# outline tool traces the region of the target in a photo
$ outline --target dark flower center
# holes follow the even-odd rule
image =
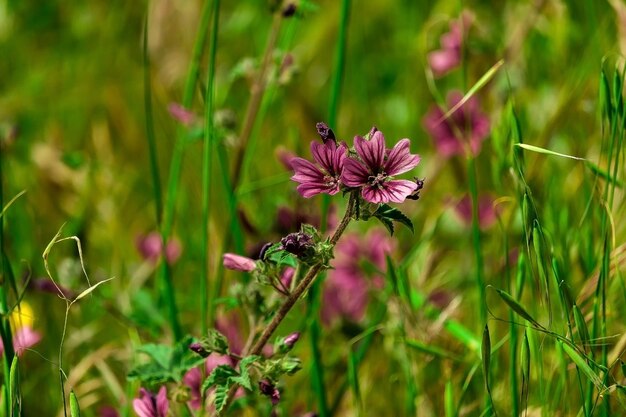
[[[325,175],[324,178],[324,183],[329,186],[334,187],[338,185],[340,178],[338,175]]]
[[[378,189],[382,189],[384,183],[387,179],[388,177],[387,175],[384,171],[379,173],[378,174],[369,176],[368,179],[369,184],[373,187],[377,187]]]

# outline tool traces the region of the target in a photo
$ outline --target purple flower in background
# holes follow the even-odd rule
[[[386,233],[378,229],[372,229],[365,237],[355,234],[347,234],[337,244],[335,252],[335,258],[332,262],[333,269],[328,270],[328,276],[324,284],[322,310],[321,308],[322,321],[327,325],[339,318],[344,318],[357,323],[363,318],[369,299],[369,292],[372,287],[379,288],[383,286],[384,278],[380,273],[367,274],[364,270],[363,263],[369,263],[382,273],[386,270],[386,256],[394,249],[394,241],[389,238]]]
[[[169,409],[169,403],[165,386],[162,386],[156,395],[143,388],[140,388],[140,397],[133,400],[133,408],[139,417],[166,417]]]
[[[480,228],[486,229],[495,223],[497,216],[496,209],[494,205],[494,198],[490,195],[480,195],[478,198],[478,219]],[[467,226],[471,225],[472,221],[472,203],[470,195],[466,195],[457,203],[455,209],[456,213],[463,223]]]
[[[42,336],[41,334],[33,329],[28,325],[23,325],[16,330],[13,336],[13,345],[15,353],[19,356],[26,350],[37,344],[41,340]],[[1,339],[0,342],[0,354],[4,354],[4,347]]]
[[[156,262],[163,253],[168,264],[174,264],[179,258],[182,252],[182,249],[179,241],[175,238],[169,238],[164,252],[163,249],[163,241],[161,235],[157,232],[152,232],[146,235],[141,236],[137,239],[136,244],[138,250],[144,259]]]
[[[191,397],[188,403],[192,409],[197,410],[201,408],[201,387],[203,382],[201,369],[197,367],[188,371],[183,378],[183,383],[189,387]],[[224,355],[212,354],[205,360],[205,374],[208,376],[218,365],[224,365],[235,366],[235,364],[231,357]]]
[[[424,126],[433,139],[438,152],[445,157],[449,157],[453,155],[466,155],[468,146],[474,156],[480,152],[482,143],[489,133],[490,129],[489,117],[480,110],[478,99],[474,96],[469,98],[466,102],[446,119],[442,119],[445,113],[443,109],[434,106],[423,119]],[[459,91],[449,92],[447,99],[447,105],[451,109],[460,102],[463,96]]]
[[[104,406],[99,409],[99,416],[102,417],[119,417],[119,413],[116,410],[116,409],[110,406]]]
[[[471,23],[472,17],[468,12],[464,12],[459,19],[450,21],[449,25],[450,29],[447,33],[443,34],[440,39],[441,49],[430,52],[427,57],[428,63],[435,77],[440,77],[446,74],[460,65],[462,56],[463,39],[467,33],[469,27]]]
[[[168,107],[168,111],[172,117],[182,124],[186,126],[190,126],[196,119],[195,114],[181,105],[177,103],[170,103]]]
[[[225,268],[238,271],[245,272],[253,272],[256,268],[256,262],[249,258],[242,256],[230,253],[223,254],[223,264]]]
[[[355,149],[361,161],[349,158],[345,160],[342,181],[345,185],[351,187],[362,187],[362,196],[365,200],[375,204],[391,202],[401,203],[417,189],[417,183],[407,180],[392,180],[393,176],[406,172],[414,168],[420,161],[419,155],[411,154],[409,149],[410,141],[402,138],[390,151],[385,149],[385,139],[381,131],[376,131],[369,141],[357,135],[354,140]]]
[[[341,183],[342,170],[347,156],[347,146],[343,143],[339,145],[333,140],[328,140],[323,144],[316,142],[311,142],[311,152],[318,165],[313,164],[309,161],[299,157],[294,157],[290,161],[295,173],[290,179],[301,184],[297,186],[297,190],[304,198],[309,198],[317,194],[322,193],[333,195],[339,192]]]

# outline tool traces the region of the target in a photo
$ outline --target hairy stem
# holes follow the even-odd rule
[[[321,262],[312,266],[307,273],[282,305],[276,314],[252,347],[249,351],[244,351],[241,356],[245,357],[251,355],[258,355],[262,353],[263,348],[281,323],[295,304],[300,298],[309,288],[319,273],[325,269],[325,265]],[[355,192],[352,192],[343,219],[336,229],[330,240],[330,244],[334,247],[337,243],[352,219],[355,204],[356,196]],[[220,415],[225,413],[233,399],[239,385],[235,385],[230,388],[225,405]]]

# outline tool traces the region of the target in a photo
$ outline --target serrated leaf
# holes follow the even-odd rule
[[[232,382],[236,383],[248,390],[251,391],[253,390],[252,383],[250,376],[249,369],[254,363],[261,359],[261,357],[257,355],[252,355],[244,358],[240,361],[239,366],[239,375],[231,378]]]
[[[414,228],[411,220],[398,209],[390,206],[386,204],[383,204],[374,212],[373,216],[380,218],[384,218],[393,221],[401,223],[407,227],[413,232]]]
[[[164,369],[168,369],[169,365],[172,348],[169,346],[161,344],[145,344],[136,349],[139,352],[144,353],[150,357],[155,363],[159,365]]]
[[[215,398],[214,405],[218,415],[221,413],[226,403],[228,396],[228,392],[230,387],[226,385],[217,385],[214,392]]]
[[[207,337],[203,338],[198,342],[202,347],[208,354],[215,352],[223,355],[228,353],[229,349],[228,339],[216,329],[209,329]]]
[[[217,387],[221,386],[225,386],[229,384],[229,379],[238,375],[237,371],[232,367],[228,365],[219,365],[213,370],[209,376],[202,385],[202,392],[213,386]]]
[[[394,227],[392,221],[388,219],[376,216],[377,219],[386,227],[389,232],[392,237],[394,232]]]

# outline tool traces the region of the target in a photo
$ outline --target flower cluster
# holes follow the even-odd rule
[[[374,127],[367,138],[354,136],[354,152],[350,152],[345,142],[337,143],[333,132],[324,124],[317,124],[318,131],[324,143],[311,142],[311,152],[316,164],[299,157],[291,158],[290,163],[295,173],[291,179],[299,184],[297,190],[303,197],[308,198],[321,193],[333,195],[344,189],[360,189],[362,198],[367,202],[378,204],[391,202],[401,203],[417,189],[418,185],[414,181],[394,179],[394,176],[410,171],[421,161],[419,155],[410,153],[410,139],[402,139],[391,149],[387,148],[383,134]]]

